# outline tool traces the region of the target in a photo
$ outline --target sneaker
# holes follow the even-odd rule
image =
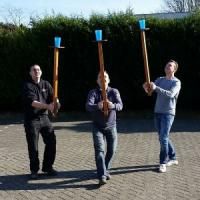
[[[106,176],[102,176],[99,180],[99,184],[100,186],[106,184],[107,182],[107,177]]]
[[[38,173],[36,172],[31,172],[30,176],[30,180],[31,178],[33,180],[38,178]]]
[[[159,172],[163,173],[166,172],[166,164],[160,164],[159,168]]]
[[[108,172],[106,175],[106,179],[109,180],[111,179],[111,176]]]
[[[45,170],[43,169],[42,171],[46,173],[47,176],[56,176],[58,174],[56,170],[52,168],[51,169]]]
[[[167,166],[178,165],[178,160],[169,160],[167,164],[165,165]]]

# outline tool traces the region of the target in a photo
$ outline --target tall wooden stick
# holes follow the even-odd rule
[[[59,53],[59,49],[55,47],[54,50],[54,64],[53,79],[53,96],[54,108],[53,115],[56,116],[58,112],[58,102],[59,104],[58,99],[58,67]]]
[[[150,75],[148,62],[148,58],[146,44],[145,30],[143,28],[140,33],[141,33],[141,37],[142,49],[143,54],[144,66],[145,75],[145,79],[149,87],[150,85]],[[148,95],[151,96],[151,92],[148,92]]]
[[[104,60],[103,56],[102,41],[98,41],[98,51],[99,57],[100,71],[100,75],[101,87],[102,91],[103,105],[103,112],[105,116],[108,116],[108,101],[106,91],[105,85],[104,70]]]

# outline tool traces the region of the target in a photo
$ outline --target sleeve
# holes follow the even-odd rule
[[[165,90],[161,88],[158,86],[157,85],[155,90],[157,93],[169,98],[174,98],[179,92],[181,88],[181,82],[179,80],[175,80],[177,81],[174,81],[171,88],[169,89],[171,90]]]
[[[95,90],[91,90],[88,95],[86,103],[86,110],[90,112],[93,112],[99,110],[98,106],[95,100],[96,96]]]
[[[115,108],[113,108],[117,111],[121,111],[123,109],[123,105],[119,91],[117,89],[113,89],[113,91],[115,98],[115,102],[113,102],[115,106]]]
[[[48,96],[47,103],[49,103],[53,102],[53,89],[51,85],[47,80],[46,83],[48,90]]]
[[[31,84],[25,83],[23,89],[23,99],[25,104],[30,105],[31,105],[34,100],[37,100],[37,98],[36,94],[34,90],[30,85]]]
[[[160,77],[158,78],[154,81],[154,83],[157,87],[158,86],[160,82],[160,80],[163,78]]]

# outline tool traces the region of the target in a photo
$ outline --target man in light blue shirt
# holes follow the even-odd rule
[[[157,78],[155,82],[151,82],[150,84],[146,83],[143,84],[143,89],[144,87],[145,92],[149,93],[156,92],[157,96],[154,110],[155,116],[155,122],[156,128],[158,132],[160,145],[160,164],[159,171],[162,172],[166,172],[166,167],[169,166],[174,165],[178,165],[178,161],[176,158],[176,154],[175,149],[169,137],[170,130],[172,126],[174,119],[176,111],[176,106],[177,100],[181,87],[181,83],[179,79],[174,76],[174,75],[178,68],[178,64],[175,60],[171,60],[166,64],[165,68],[165,72],[166,76]]]

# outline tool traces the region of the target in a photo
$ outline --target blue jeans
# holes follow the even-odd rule
[[[175,149],[170,139],[169,140],[169,135],[174,119],[175,116],[174,115],[166,114],[155,113],[155,122],[156,128],[158,132],[159,139],[160,145],[160,164],[165,164],[169,161],[167,160],[175,160],[176,158],[176,154]]]
[[[96,163],[97,171],[98,178],[100,178],[107,175],[109,168],[110,170],[112,160],[114,156],[117,146],[117,131],[116,127],[109,128],[105,129],[101,129],[101,130],[96,127],[93,127],[93,138],[95,153],[95,159]]]

